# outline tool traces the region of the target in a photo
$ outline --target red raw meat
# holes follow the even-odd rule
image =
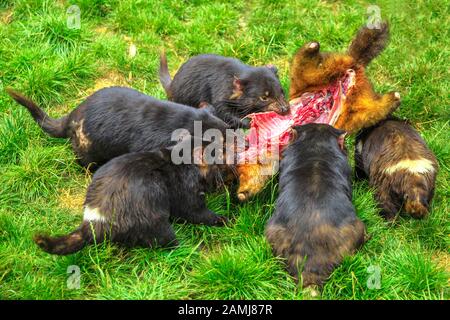
[[[317,92],[304,94],[300,97],[290,101],[290,113],[287,115],[282,115],[272,112],[255,113],[247,116],[251,118],[250,130],[246,137],[248,148],[239,155],[239,163],[255,163],[270,151],[273,155],[274,152],[281,152],[291,139],[292,132],[291,128],[297,125],[301,125],[309,123],[323,123],[332,125],[336,122],[341,110],[342,105],[350,89],[354,86],[355,80],[355,72],[349,69],[343,78],[337,81],[333,84]]]

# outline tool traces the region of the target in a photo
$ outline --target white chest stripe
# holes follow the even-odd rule
[[[432,163],[430,160],[422,158],[422,159],[413,160],[409,160],[409,159],[399,161],[399,162],[392,166],[385,169],[384,172],[388,174],[392,174],[397,171],[402,170],[406,170],[412,173],[417,174],[422,174],[434,171],[434,168]]]
[[[83,220],[84,219],[86,221],[104,221],[106,220],[100,213],[97,208],[92,209],[88,207],[85,207]]]

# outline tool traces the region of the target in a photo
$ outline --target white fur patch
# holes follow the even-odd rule
[[[414,174],[422,174],[434,171],[433,163],[430,160],[422,158],[422,159],[413,160],[409,160],[409,159],[399,161],[399,162],[392,166],[385,169],[384,172],[388,174],[392,174],[397,171],[400,170],[406,170]]]
[[[105,221],[106,219],[101,214],[98,210],[97,208],[92,209],[87,206],[84,210],[84,215],[83,219],[86,221]]]

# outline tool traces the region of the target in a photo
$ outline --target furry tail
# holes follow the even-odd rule
[[[379,28],[375,28],[371,29],[366,26],[362,27],[350,45],[348,51],[349,55],[353,57],[356,61],[358,63],[364,66],[368,65],[371,61],[383,51],[387,44],[389,39],[389,26],[387,22],[382,22]]]
[[[31,100],[20,93],[10,88],[6,88],[6,92],[18,103],[26,107],[31,114],[34,119],[42,129],[52,137],[63,138],[67,138],[66,128],[67,122],[67,115],[59,119],[50,118],[44,111]]]
[[[171,79],[168,67],[167,58],[165,52],[166,51],[163,51],[160,56],[160,62],[159,75],[160,81],[169,99],[171,98],[171,91],[170,89],[172,80]]]
[[[59,255],[66,255],[74,253],[79,251],[87,245],[93,243],[92,233],[90,229],[90,225],[88,222],[84,222],[79,228],[72,232],[67,235],[56,237],[52,237],[47,235],[43,235],[39,234],[34,236],[34,242],[43,250],[48,253]]]

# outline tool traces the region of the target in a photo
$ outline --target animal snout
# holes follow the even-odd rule
[[[285,100],[283,99],[278,101],[278,109],[280,114],[284,114],[288,113],[290,108],[289,103]]]
[[[290,108],[290,106],[288,102],[284,101],[280,104],[280,108],[281,114],[285,114],[289,112]]]
[[[269,106],[269,110],[274,111],[282,115],[286,114],[289,112],[290,108],[290,106],[288,102],[283,99],[278,99],[277,101],[273,103]]]

